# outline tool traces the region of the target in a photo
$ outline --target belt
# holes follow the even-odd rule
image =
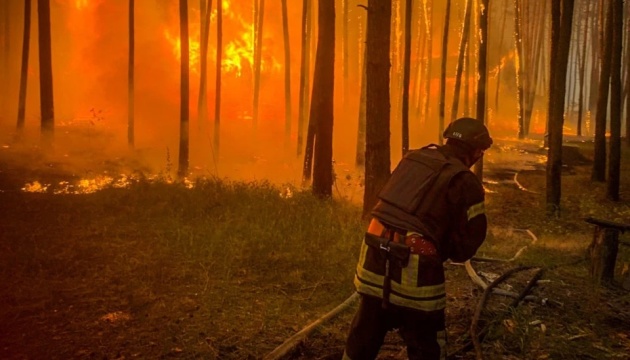
[[[438,252],[433,243],[426,239],[420,234],[414,232],[406,231],[406,234],[387,227],[374,217],[370,223],[367,232],[385,238],[390,238],[391,232],[394,231],[393,242],[407,245],[410,249],[411,254],[420,254],[428,256],[438,256]]]

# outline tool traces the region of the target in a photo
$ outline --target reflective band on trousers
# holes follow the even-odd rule
[[[400,306],[425,311],[432,311],[445,309],[446,303],[445,283],[428,286],[417,286],[417,282],[419,259],[419,255],[415,254],[411,254],[408,266],[402,270],[402,276],[401,283],[391,280],[391,292],[389,298],[389,303]],[[382,298],[383,294],[383,290],[384,276],[370,271],[363,268],[368,247],[364,241],[361,248],[360,259],[356,271],[354,282],[357,292],[366,295]]]
[[[485,213],[485,207],[484,202],[481,202],[471,206],[467,211],[467,220],[469,221],[473,218],[477,216]]]

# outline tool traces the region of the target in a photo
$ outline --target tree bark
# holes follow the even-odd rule
[[[361,81],[361,89],[359,109],[358,129],[357,140],[356,155],[355,162],[356,166],[362,167],[365,166],[366,137],[366,109],[367,87],[367,47],[365,47],[363,53],[363,59]]]
[[[431,107],[430,105],[431,101],[430,101],[432,82],[432,67],[433,53],[432,36],[433,9],[433,3],[428,4],[425,0],[425,17],[427,32],[427,52],[426,75],[425,92],[424,113],[425,121],[430,120],[430,111]]]
[[[328,198],[332,196],[333,175],[332,160],[332,146],[334,115],[333,111],[334,99],[335,19],[335,0],[319,0],[318,41],[313,88],[313,96],[311,108],[311,118],[317,118],[317,124],[315,136],[316,140],[314,151],[313,168],[313,194],[320,198]]]
[[[21,134],[23,130],[25,121],[26,97],[27,84],[28,74],[29,52],[31,21],[31,0],[24,0],[24,27],[23,36],[22,53],[20,77],[20,82],[18,106],[17,129],[19,134]]]
[[[299,99],[297,141],[297,155],[298,157],[302,155],[303,144],[304,140],[304,128],[307,121],[308,111],[309,89],[307,85],[310,74],[310,37],[311,21],[310,0],[303,0],[301,38],[302,38],[301,49],[301,63],[300,70]]]
[[[445,16],[442,40],[441,62],[440,83],[439,113],[438,135],[439,139],[439,144],[443,144],[443,134],[445,126],[445,106],[446,84],[446,73],[448,50],[449,24],[450,25],[451,0],[446,0],[446,5]]]
[[[52,63],[51,38],[50,0],[38,0],[38,18],[39,40],[39,56],[40,78],[40,98],[41,120],[41,129],[45,142],[52,142],[54,131],[54,107]]]
[[[583,111],[584,107],[584,93],[586,70],[586,52],[588,36],[589,22],[592,15],[591,9],[591,5],[595,4],[595,2],[590,1],[586,3],[586,12],[584,16],[585,20],[584,21],[583,37],[581,47],[582,45],[582,51],[580,67],[580,85],[578,110],[577,129],[577,136],[582,136]]]
[[[257,14],[256,23],[257,24],[255,32],[256,36],[254,54],[254,93],[253,116],[253,128],[254,134],[256,137],[256,133],[259,119],[259,109],[260,87],[261,76],[262,54],[263,30],[265,4],[265,0],[255,0],[256,2],[260,1]]]
[[[412,19],[412,0],[406,0],[405,15],[405,33],[404,54],[403,83],[402,106],[402,155],[406,154],[409,149],[409,95],[411,64],[411,35],[412,27],[411,23]]]
[[[487,72],[487,58],[488,22],[489,0],[480,0],[479,19],[479,52],[478,69],[477,99],[476,116],[477,120],[485,124],[486,122],[486,94]],[[474,172],[481,181],[483,177],[483,156],[476,164],[474,168]]]
[[[605,24],[605,33],[604,37],[600,68],[601,68],[599,83],[595,129],[594,158],[591,177],[592,180],[601,182],[605,181],[606,165],[606,130],[608,102],[612,54],[613,18],[613,7],[612,0],[608,0],[609,4]]]
[[[180,40],[181,44],[180,55],[180,131],[178,175],[181,179],[188,174],[189,162],[189,42],[188,19],[188,0],[179,0],[180,29]]]
[[[376,203],[378,193],[389,177],[390,171],[390,71],[391,66],[390,60],[391,18],[392,5],[391,0],[368,0],[367,59],[366,130],[366,157],[363,211],[364,216],[368,215],[371,210]]]
[[[552,46],[550,86],[549,122],[549,144],[546,179],[546,204],[548,215],[559,216],[560,212],[561,184],[562,148],[564,113],[565,105],[567,67],[572,27],[573,8],[574,4],[573,0],[563,0],[561,5],[556,1],[552,1]]]
[[[462,73],[463,73],[464,60],[469,37],[470,21],[472,9],[472,0],[467,0],[466,5],[463,23],[463,29],[460,41],[458,55],[458,61],[456,70],[455,83],[452,111],[450,121],[453,122],[458,116],[458,111],[460,94]]]
[[[612,0],[613,20],[613,31],[610,80],[611,84],[610,119],[610,151],[608,167],[607,192],[608,199],[614,201],[619,201],[620,174],[621,154],[621,138],[622,94],[621,76],[623,33],[623,0]]]

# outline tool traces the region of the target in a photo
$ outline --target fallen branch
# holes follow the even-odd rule
[[[342,303],[326,314],[304,328],[289,338],[279,346],[262,358],[264,360],[274,360],[279,359],[299,344],[312,332],[320,325],[334,317],[342,311],[348,308],[354,301],[358,299],[359,295],[355,292]]]
[[[471,323],[470,330],[470,336],[474,346],[476,352],[476,356],[478,360],[483,360],[483,355],[481,350],[481,346],[479,340],[479,335],[477,332],[477,325],[482,311],[489,296],[493,289],[512,275],[517,272],[528,270],[534,268],[531,266],[522,266],[515,268],[511,269],[506,272],[492,282],[486,287],[482,296],[477,306]]]

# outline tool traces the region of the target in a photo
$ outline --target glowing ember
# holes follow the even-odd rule
[[[37,193],[45,193],[50,185],[43,185],[39,182],[37,181],[33,181],[33,182],[25,184],[25,186],[21,189],[26,192]]]

